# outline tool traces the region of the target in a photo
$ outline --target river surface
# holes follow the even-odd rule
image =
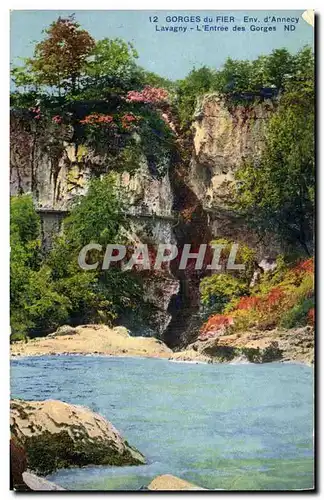
[[[90,467],[57,471],[48,478],[68,489],[107,490],[134,490],[147,485],[156,475],[170,473],[207,488],[233,490],[284,490],[313,488],[313,368],[296,364],[274,364],[252,365],[216,364],[212,365],[176,363],[158,359],[96,357],[78,356],[45,356],[12,360],[11,386],[12,396],[30,400],[59,399],[70,403],[85,405],[109,419],[132,445],[136,446],[147,458],[148,465],[133,467]]]

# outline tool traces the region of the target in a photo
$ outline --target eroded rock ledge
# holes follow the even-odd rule
[[[84,355],[89,354],[100,355],[123,356],[135,356],[167,358],[172,354],[172,350],[167,347],[162,341],[152,337],[131,337],[125,327],[118,327],[110,328],[104,325],[87,325],[79,326],[74,328],[67,325],[59,328],[56,332],[45,337],[36,338],[31,340],[26,343],[22,341],[11,344],[11,352],[12,356],[33,356],[59,354],[77,354]]]
[[[25,401],[16,399],[11,401],[11,430],[12,440],[26,452],[28,468],[40,475],[48,474],[58,469],[73,466],[104,465],[120,466],[145,464],[145,458],[139,451],[128,444],[111,423],[100,415],[93,412],[88,408],[55,400],[37,401]]]
[[[252,363],[283,362],[302,362],[310,365],[314,363],[314,329],[310,326],[286,330],[277,329],[266,331],[261,331],[256,329],[245,332],[221,335],[217,337],[204,340],[199,340],[188,346],[186,350],[172,354],[172,359],[176,361],[207,362],[211,363],[228,362]]]

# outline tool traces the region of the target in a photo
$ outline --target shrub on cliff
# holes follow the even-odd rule
[[[240,281],[240,280],[229,274],[225,274],[214,274],[211,276],[203,279],[200,284],[201,301],[204,306],[208,306],[212,308],[214,312],[222,312],[226,304],[232,299],[248,293],[248,286]]]
[[[303,326],[307,324],[313,324],[313,320],[311,320],[309,316],[309,312],[314,309],[314,298],[307,299],[303,299],[297,304],[287,311],[282,317],[280,322],[280,326],[287,328],[291,328]]]
[[[223,314],[210,317],[201,329],[201,333],[212,332],[217,333],[220,324],[227,327],[227,318],[231,318],[231,329],[237,331],[243,330],[254,327],[261,329],[269,329],[277,327],[292,328],[303,326],[307,324],[314,324],[314,278],[313,259],[309,259],[294,266],[288,267],[264,274],[261,284],[255,286],[249,290],[250,295],[238,297],[234,292],[231,299],[223,309]]]

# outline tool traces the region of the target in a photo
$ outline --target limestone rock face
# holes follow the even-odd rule
[[[155,491],[170,491],[177,490],[181,491],[192,490],[205,490],[205,488],[200,487],[193,484],[187,481],[172,475],[167,474],[165,475],[158,476],[148,485],[148,490]]]
[[[226,198],[227,184],[233,180],[235,171],[248,159],[254,160],[260,157],[264,141],[267,123],[275,108],[275,102],[267,100],[257,104],[250,104],[246,106],[229,104],[215,94],[210,94],[203,98],[196,113],[196,118],[193,124],[193,134],[194,150],[188,173],[188,185],[207,212],[209,219],[209,224],[212,237],[224,237],[240,243],[247,243],[256,250],[258,259],[262,259],[266,256],[273,258],[284,250],[273,235],[269,235],[260,242],[259,236],[248,227],[247,221],[237,217],[227,205]]]
[[[85,146],[73,144],[73,128],[64,125],[59,127],[53,123],[47,123],[46,128],[38,126],[25,116],[13,111],[11,118],[10,185],[12,194],[32,193],[36,209],[40,212],[42,233],[41,237],[44,250],[48,251],[51,247],[55,235],[60,232],[63,220],[77,196],[86,194],[92,176],[110,171],[104,157],[94,153]],[[133,173],[124,172],[117,175],[117,183],[128,202],[130,228],[128,235],[131,241],[153,244],[164,243],[175,243],[173,227],[177,221],[172,213],[173,195],[167,165],[163,177],[153,175],[143,155]],[[148,292],[148,301],[156,307],[156,313],[152,319],[152,333],[161,335],[169,323],[171,317],[167,310],[172,297],[178,286],[178,281],[171,275],[160,280],[159,288],[165,290],[160,308],[160,297]],[[174,282],[169,286],[170,281]]]
[[[247,157],[258,158],[262,149],[266,123],[273,109],[272,101],[267,101],[261,104],[252,105],[248,107],[241,105],[231,107],[222,99],[214,94],[205,96],[200,104],[200,108],[194,123],[194,156],[191,161],[190,174],[191,186],[198,198],[206,209],[212,209],[222,204],[221,195],[223,181],[233,180],[233,174]]]
[[[160,178],[152,176],[148,167],[147,163],[143,157],[139,169],[132,174],[125,172],[120,175],[119,182],[121,186],[127,194],[130,204],[132,214],[142,216],[159,216],[167,218],[171,216],[172,212],[173,198],[168,171],[164,176]]]
[[[83,466],[92,464],[101,465],[136,465],[145,463],[145,459],[141,453],[127,443],[111,423],[101,416],[84,407],[54,400],[34,401],[11,400],[11,433],[14,438],[25,450],[29,468],[39,474],[47,474],[59,468],[73,466]]]
[[[109,172],[109,165],[105,165],[105,158],[89,150],[86,146],[73,143],[73,128],[66,126],[58,127],[54,124],[48,123],[45,129],[35,127],[33,121],[13,111],[11,118],[10,184],[12,195],[32,192],[37,209],[64,211],[69,209],[75,197],[86,193],[90,179],[95,174]],[[161,178],[156,177],[151,174],[144,156],[133,175],[126,172],[120,174],[119,184],[125,188],[131,205],[131,211],[136,215],[160,215],[168,217],[171,213],[173,198],[168,173]]]

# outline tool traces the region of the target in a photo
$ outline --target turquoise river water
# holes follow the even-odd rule
[[[185,364],[156,359],[77,356],[46,356],[16,359],[12,361],[11,384],[12,396],[30,400],[59,399],[70,403],[85,405],[109,419],[131,444],[137,447],[147,458],[147,465],[134,467],[91,467],[60,470],[48,478],[70,490],[135,490],[147,485],[155,476],[166,473],[173,474],[209,489],[242,490],[287,490],[313,488],[313,369],[304,365],[292,364],[235,365],[231,364]]]

